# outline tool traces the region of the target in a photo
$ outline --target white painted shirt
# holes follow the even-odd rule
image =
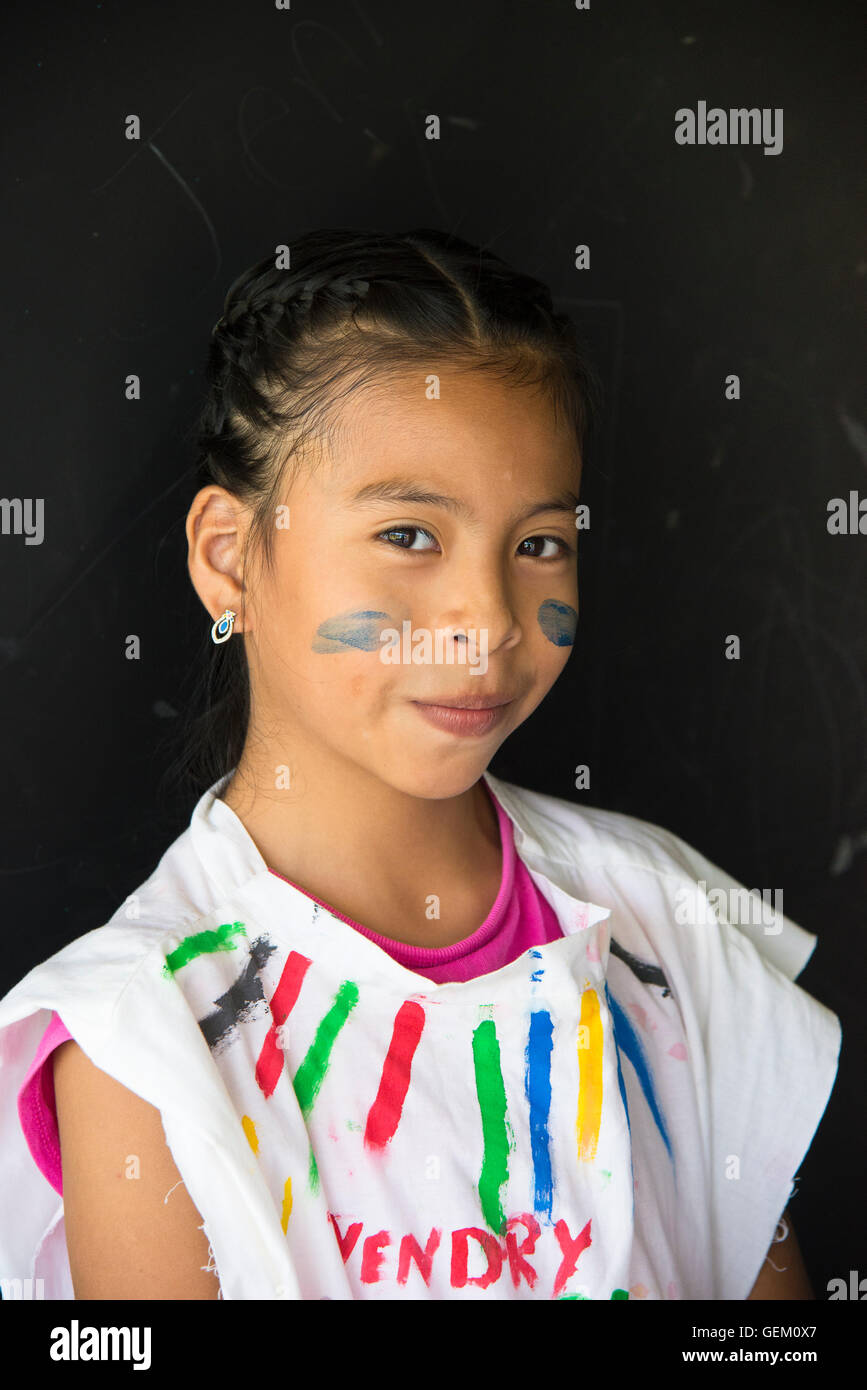
[[[41,1279],[44,1298],[74,1298],[64,1234],[63,1202],[36,1166],[18,1122],[16,1097],[53,1009],[94,1064],[158,1108],[175,1164],[202,1219],[224,1299],[747,1299],[835,1082],[841,1035],[838,1017],[794,983],[817,940],[668,831],[635,818],[528,791],[485,774],[485,780],[513,823],[516,851],[558,916],[564,935],[477,979],[437,984],[398,963],[374,942],[270,871],[241,821],[211,787],[153,873],[110,919],[32,969],[0,1001],[0,1280]]]

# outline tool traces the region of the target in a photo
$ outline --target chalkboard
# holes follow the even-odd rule
[[[190,806],[165,799],[162,776],[211,623],[187,580],[184,520],[194,489],[192,438],[208,336],[230,284],[247,265],[316,226],[441,227],[483,244],[547,283],[578,324],[604,385],[603,423],[587,455],[582,495],[592,519],[580,542],[581,615],[573,658],[545,703],[494,757],[493,774],[555,795],[632,814],[675,831],[747,885],[783,885],[786,913],[820,938],[800,983],[841,1017],[845,1041],[836,1089],[801,1176],[797,1227],[818,1296],[855,1261],[855,1178],[863,1172],[864,904],[867,899],[867,517],[858,531],[858,500],[867,497],[862,143],[863,33],[856,5],[516,4],[333,3],[86,6],[76,2],[19,9],[5,18],[6,314],[4,497],[11,500],[0,541],[4,601],[0,633],[5,739],[2,880],[8,936],[0,992],[67,941],[105,922],[189,819]],[[769,137],[735,142],[739,108],[765,112]],[[854,494],[855,530],[831,534],[828,504]],[[127,374],[141,377],[141,400],[125,398]],[[140,636],[140,660],[125,659],[128,634]],[[590,767],[590,788],[575,788],[577,766]],[[740,637],[739,660],[725,656],[730,635]],[[439,116],[439,140],[425,136],[430,114]]]

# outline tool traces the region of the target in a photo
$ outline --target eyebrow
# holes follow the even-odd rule
[[[421,487],[412,480],[390,479],[367,484],[348,499],[349,505],[359,506],[386,501],[408,504],[435,506],[451,512],[458,516],[471,518],[475,515],[468,504],[459,499]],[[524,520],[541,513],[553,511],[568,512],[571,516],[580,502],[578,495],[568,488],[556,496],[536,503],[514,518],[515,521]]]

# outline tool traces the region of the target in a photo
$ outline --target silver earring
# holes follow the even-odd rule
[[[227,609],[223,613],[213,624],[211,630],[211,637],[215,644],[219,644],[226,641],[232,634],[234,622],[236,615],[233,611]]]

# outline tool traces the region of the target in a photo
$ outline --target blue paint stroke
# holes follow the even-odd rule
[[[312,648],[317,653],[332,653],[348,648],[372,652],[381,646],[380,629],[383,620],[388,621],[389,615],[375,610],[348,611],[319,624]]]
[[[551,1060],[553,1027],[550,1014],[546,1009],[531,1012],[529,1038],[525,1054],[525,1094],[528,1101],[535,1188],[534,1197],[534,1211],[546,1214],[551,1221],[553,1190],[548,1123],[551,1099]]]
[[[655,1093],[651,1071],[640,1040],[630,1020],[624,1011],[611,996],[606,983],[605,990],[606,997],[612,1016],[616,1047],[618,1051],[618,1071],[621,1093],[625,1103],[625,1095],[620,1068],[619,1053],[621,1049],[632,1063],[655,1122],[668,1151],[670,1159],[674,1162],[671,1144]]]
[[[604,981],[604,991],[607,1003],[612,1016],[612,1022],[616,1052],[619,1090],[626,1114],[629,1134],[631,1143],[631,1124],[627,1098],[623,1076],[620,1055],[620,1050],[618,1045],[616,1024],[614,1016],[616,1007],[608,988],[607,981]]]
[[[569,646],[573,645],[578,619],[577,611],[569,605],[557,600],[550,599],[543,601],[538,610],[537,617],[541,630],[549,641],[558,646]]]

